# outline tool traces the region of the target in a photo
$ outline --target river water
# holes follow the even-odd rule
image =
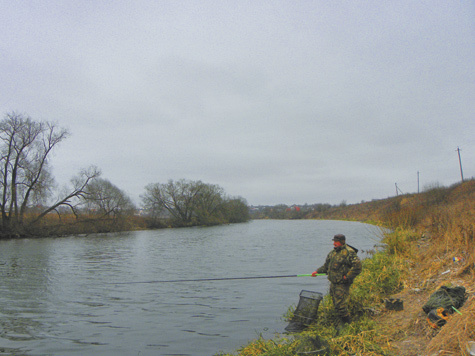
[[[380,230],[372,226],[355,222],[304,220],[259,220],[247,223],[205,228],[170,229],[60,238],[28,239],[0,241],[0,355],[76,355],[133,356],[180,355],[209,356],[222,352],[232,352],[260,335],[270,338],[283,331],[287,323],[283,317],[289,307],[298,303],[300,290],[309,290],[327,293],[329,284],[324,277],[307,277],[179,282],[162,283],[157,281],[266,276],[281,276],[310,273],[322,264],[332,245],[331,237],[337,233],[346,234],[348,243],[362,250],[371,249],[381,238]]]

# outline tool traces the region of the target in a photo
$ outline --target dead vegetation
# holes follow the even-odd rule
[[[473,179],[447,188],[435,186],[420,194],[404,195],[388,199],[335,208],[323,213],[314,213],[308,218],[331,219],[347,219],[373,222],[395,230],[401,230],[405,234],[413,235],[415,239],[407,238],[392,244],[393,252],[405,258],[406,267],[402,291],[391,297],[401,299],[404,303],[404,311],[384,311],[374,318],[382,338],[388,344],[392,354],[402,356],[426,356],[449,355],[468,356],[467,343],[475,339],[475,182]],[[427,321],[427,315],[423,312],[422,307],[434,292],[443,285],[466,287],[467,299],[460,311],[462,315],[455,312],[451,314],[446,325],[437,330],[432,329]]]
[[[405,210],[404,215],[418,216],[417,223],[409,227],[419,233],[421,237],[415,244],[417,248],[412,250],[408,273],[404,280],[404,290],[393,297],[404,300],[404,310],[399,312],[389,312],[378,317],[376,321],[391,341],[391,347],[396,355],[407,356],[426,355],[424,356],[451,355],[465,356],[469,354],[467,347],[468,341],[475,341],[475,242],[474,237],[475,215],[475,183],[473,180],[442,191],[438,187],[436,192],[427,192],[425,196],[413,197],[414,201],[410,202],[408,197],[406,204],[413,207],[413,213]],[[443,285],[465,287],[468,299],[460,310],[451,314],[446,325],[436,330],[430,327],[422,307],[432,293]],[[420,208],[425,205],[425,209]]]
[[[468,355],[466,348],[468,341],[475,340],[475,282],[474,277],[464,273],[464,265],[452,266],[450,272],[424,279],[424,273],[427,273],[427,268],[420,268],[425,272],[419,272],[419,267],[412,268],[410,277],[406,279],[405,289],[392,297],[402,299],[404,303],[404,311],[387,311],[376,317],[376,323],[383,334],[387,335],[391,345],[391,349],[395,355],[405,356]],[[433,329],[427,321],[427,316],[421,308],[430,297],[432,293],[444,285],[451,286],[462,286],[466,288],[468,299],[460,310],[462,315],[455,312],[450,315],[446,325],[438,329]]]

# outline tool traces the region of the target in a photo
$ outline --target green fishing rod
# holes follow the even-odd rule
[[[296,274],[294,275],[285,275],[263,276],[236,277],[211,278],[187,279],[165,280],[140,281],[128,282],[123,282],[107,283],[110,284],[143,284],[164,283],[169,283],[192,282],[215,281],[238,280],[243,280],[262,279],[283,278],[304,277],[308,277],[313,275],[311,274]],[[317,274],[314,276],[321,276],[326,274]]]

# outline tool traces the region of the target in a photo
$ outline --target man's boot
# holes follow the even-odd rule
[[[344,328],[349,324],[351,323],[350,317],[347,315],[343,317],[340,317],[340,322],[337,328],[336,335],[339,335]]]
[[[351,323],[351,320],[349,315],[347,315],[345,316],[340,318],[341,322],[340,324],[344,326]]]

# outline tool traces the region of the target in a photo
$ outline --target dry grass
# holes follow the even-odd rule
[[[396,354],[402,356],[469,355],[466,349],[467,341],[475,341],[475,249],[474,245],[475,207],[475,185],[473,181],[459,186],[444,195],[444,204],[428,205],[423,220],[413,228],[426,236],[417,241],[418,250],[411,258],[411,268],[410,275],[406,279],[405,290],[398,296],[405,300],[405,309],[402,313],[389,316],[380,320],[382,326],[396,326],[399,336],[390,331],[390,335],[396,340],[393,345]],[[464,286],[469,297],[460,311],[463,315],[452,314],[447,324],[438,330],[434,330],[428,325],[425,314],[421,309],[432,293],[443,285],[454,286]],[[454,262],[453,257],[459,257],[462,261]]]
[[[382,338],[387,339],[394,354],[400,356],[469,355],[466,349],[467,341],[475,341],[475,180],[470,181],[447,188],[437,187],[419,195],[409,195],[347,207],[345,213],[340,215],[334,209],[331,218],[344,218],[350,216],[354,219],[375,221],[400,232],[393,235],[391,242],[394,254],[404,258],[407,263],[404,289],[393,297],[404,300],[404,310],[400,312],[385,312],[374,318]],[[438,330],[432,329],[427,322],[427,316],[421,309],[432,293],[443,285],[465,287],[469,297],[460,311],[463,315],[453,313],[447,324]],[[453,262],[454,257],[461,258],[460,262]]]
[[[35,237],[76,235],[107,232],[128,231],[145,229],[147,225],[145,220],[142,216],[127,215],[116,217],[103,217],[91,214],[83,213],[77,216],[70,213],[64,213],[60,215],[51,212],[38,222],[30,226],[26,225],[25,230],[28,236]],[[28,214],[25,219],[26,222],[34,220],[37,216],[34,214]]]
[[[465,349],[468,340],[475,340],[475,280],[472,266],[468,274],[466,264],[455,264],[451,261],[447,261],[447,266],[441,267],[446,262],[438,261],[434,264],[428,259],[420,264],[415,264],[406,280],[406,286],[404,290],[392,297],[404,300],[404,310],[400,312],[386,312],[376,318],[376,322],[382,334],[392,341],[392,350],[395,355],[402,356],[468,355]],[[427,302],[431,294],[444,285],[453,286],[465,286],[469,297],[464,305],[458,310],[464,315],[452,314],[447,324],[438,330],[432,329],[428,323],[426,314],[422,311],[422,306]],[[445,274],[439,272],[450,266],[450,272]],[[428,247],[422,246],[421,251]]]

